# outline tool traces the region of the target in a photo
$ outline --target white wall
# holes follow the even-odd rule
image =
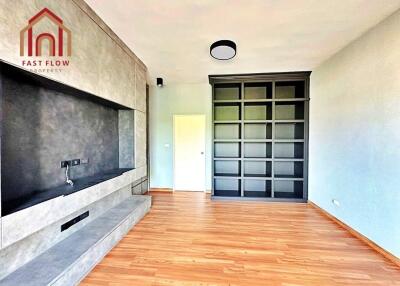
[[[211,132],[211,119],[212,115],[211,102],[211,85],[206,84],[182,84],[166,85],[162,88],[156,87],[150,87],[150,105],[149,109],[150,119],[150,183],[152,188],[173,188],[173,115],[178,114],[206,114],[206,186],[207,190],[211,190]]]
[[[397,12],[319,66],[311,75],[310,140],[309,199],[396,256],[400,257],[400,77],[400,12]],[[340,207],[333,205],[332,198],[340,201]]]

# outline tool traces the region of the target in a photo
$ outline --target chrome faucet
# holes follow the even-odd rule
[[[65,174],[66,178],[66,183],[70,185],[71,186],[75,185],[74,184],[73,182],[69,177],[69,162],[66,166]]]

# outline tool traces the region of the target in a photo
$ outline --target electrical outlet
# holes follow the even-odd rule
[[[84,158],[80,160],[80,164],[88,164],[89,162],[89,158]]]
[[[70,165],[70,161],[61,161],[61,168],[66,168],[68,164],[69,165]]]
[[[66,168],[67,166],[67,165],[71,167],[74,166],[80,165],[81,163],[80,159],[72,159],[74,160],[69,160],[61,161],[61,168]]]

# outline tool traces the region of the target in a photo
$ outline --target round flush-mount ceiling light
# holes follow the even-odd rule
[[[219,40],[211,45],[210,50],[210,55],[214,58],[220,60],[228,60],[233,58],[236,54],[236,45],[233,41],[229,40]]]

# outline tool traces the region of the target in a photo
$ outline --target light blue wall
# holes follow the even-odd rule
[[[310,134],[309,199],[333,215],[396,256],[400,258],[400,12],[399,11],[356,40],[317,68],[311,75]],[[333,198],[339,201],[340,207],[332,203]]]
[[[149,109],[150,122],[150,186],[154,188],[173,188],[173,114],[206,114],[206,174],[207,190],[211,190],[211,119],[212,115],[211,102],[211,86],[207,83],[203,84],[184,84],[166,85],[162,88],[156,87],[150,87],[150,111]]]

